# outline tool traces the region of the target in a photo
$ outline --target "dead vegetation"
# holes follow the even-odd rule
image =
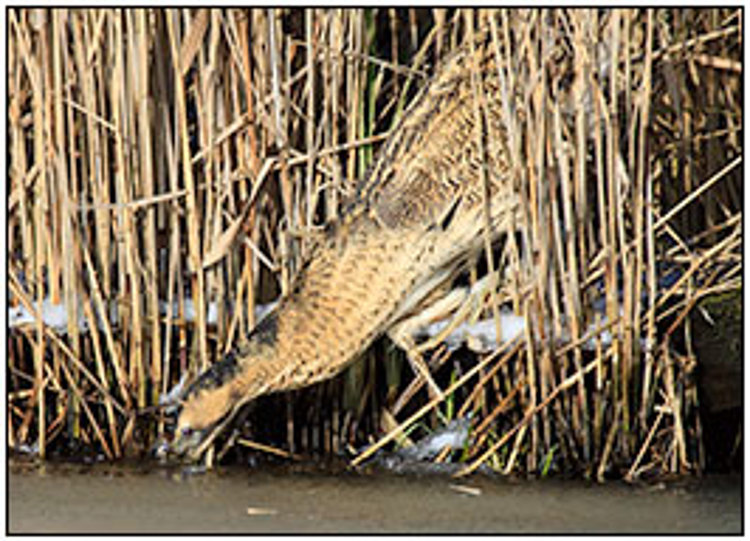
[[[473,442],[463,455],[465,474],[484,464],[504,473],[578,469],[592,476],[699,471],[703,467],[702,432],[689,314],[702,298],[742,288],[742,9],[527,10],[385,9],[242,10],[14,9],[8,10],[8,276],[11,307],[21,306],[37,317],[8,336],[8,435],[11,448],[34,448],[43,458],[49,449],[82,444],[114,460],[163,431],[163,419],[142,415],[187,372],[198,373],[255,324],[255,306],[286,292],[311,235],[336,218],[414,93],[474,28],[488,27],[495,50],[516,187],[525,202],[523,221],[489,261],[503,277],[481,297],[485,317],[508,309],[525,319],[525,335],[487,355],[448,352],[443,345],[422,352],[443,395],[429,394],[423,379],[404,368],[404,357],[379,342],[341,377],[306,390],[265,398],[236,424],[248,441],[286,447],[289,453],[340,453],[386,434],[377,446],[474,411]],[[45,301],[64,306],[67,319],[61,327],[44,323],[40,313]],[[467,279],[474,283],[483,272],[474,268]],[[481,116],[481,84],[476,91]]]

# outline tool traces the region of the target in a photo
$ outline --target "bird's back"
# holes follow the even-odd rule
[[[264,390],[282,390],[307,385],[335,375],[390,326],[413,291],[440,270],[456,263],[468,250],[481,244],[485,216],[483,212],[483,184],[479,168],[486,164],[486,179],[493,230],[500,231],[503,220],[518,209],[510,181],[505,131],[499,106],[500,94],[491,53],[484,45],[476,51],[478,62],[474,63],[468,47],[458,51],[413,102],[382,148],[359,190],[358,198],[345,215],[312,250],[288,296],[280,304],[276,315],[277,364],[273,381],[268,381]],[[471,71],[478,65],[485,102],[480,105],[484,128],[478,137]],[[258,378],[248,372],[248,377],[257,383]]]

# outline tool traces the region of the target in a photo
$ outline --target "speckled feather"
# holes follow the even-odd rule
[[[289,293],[252,333],[244,343],[202,375],[187,392],[180,423],[199,428],[222,417],[231,407],[265,393],[301,387],[335,376],[361,353],[369,344],[405,314],[404,300],[438,271],[455,265],[468,251],[480,246],[485,220],[482,211],[483,191],[479,169],[484,161],[476,135],[476,120],[471,83],[472,60],[466,47],[455,53],[409,107],[378,155],[340,222],[327,230],[308,255]],[[493,232],[500,233],[507,217],[517,211],[518,201],[512,191],[497,76],[489,48],[481,43],[477,49],[483,90],[486,97],[484,134]]]

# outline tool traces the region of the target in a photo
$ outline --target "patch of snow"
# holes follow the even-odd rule
[[[500,344],[510,342],[522,334],[525,330],[525,322],[523,317],[508,313],[500,313],[501,338],[498,342],[494,318],[490,318],[470,323],[464,322],[457,326],[444,340],[449,349],[454,350],[459,348],[463,343],[467,343],[471,349],[481,353],[491,351]],[[417,335],[434,337],[440,334],[449,324],[449,320],[442,320],[431,324],[418,331]]]
[[[478,353],[490,353],[502,345],[513,341],[525,332],[525,321],[523,317],[508,312],[500,314],[501,340],[497,340],[494,317],[480,320],[473,323],[463,322],[445,337],[444,342],[449,349],[453,351],[466,344],[469,349]],[[425,326],[417,330],[414,334],[415,338],[435,338],[451,323],[449,318]],[[598,339],[604,347],[612,343],[613,338],[611,329],[604,329],[584,343],[583,348],[591,350],[595,349]],[[588,333],[607,324],[607,317],[602,317],[599,322],[590,324],[584,333]],[[563,343],[571,339],[566,330],[563,337],[558,337],[558,342]]]
[[[399,450],[397,454],[403,458],[414,460],[422,460],[431,458],[438,454],[443,448],[448,447],[452,450],[458,450],[463,448],[469,438],[469,432],[471,421],[471,414],[464,417],[452,420],[443,428],[438,430],[422,439],[413,445]]]
[[[68,318],[68,314],[64,304],[54,304],[49,297],[43,300],[41,310],[41,317],[44,325],[62,333],[67,332]],[[8,324],[10,328],[19,327],[25,325],[35,324],[36,318],[28,311],[24,305],[9,308],[9,313]],[[80,309],[79,311],[79,329],[85,332],[88,328],[88,323]]]
[[[194,322],[197,318],[197,312],[192,298],[188,297],[184,301],[184,318],[186,322]],[[218,321],[218,304],[215,300],[208,304],[207,317],[207,323],[210,325],[216,325]],[[256,320],[260,320],[275,307],[278,301],[275,301],[270,303],[261,305],[256,305],[255,310],[255,314]],[[165,301],[160,301],[160,309],[162,316],[167,314],[168,303]],[[179,305],[176,299],[173,303],[173,309],[172,313],[174,318],[177,318]]]

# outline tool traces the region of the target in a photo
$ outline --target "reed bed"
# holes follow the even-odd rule
[[[220,459],[229,451],[337,455],[374,443],[356,464],[384,445],[433,430],[452,418],[474,412],[471,444],[461,455],[466,474],[483,465],[504,473],[578,471],[592,477],[697,472],[703,468],[702,428],[689,314],[703,298],[742,288],[742,9],[519,10],[385,9],[11,9],[8,13],[8,273],[11,307],[24,306],[35,322],[13,328],[8,337],[7,425],[10,446],[40,455],[98,453],[111,460],[144,452],[165,427],[154,406],[187,373],[198,374],[255,325],[255,308],[286,292],[314,233],[336,218],[415,92],[466,37],[488,26],[497,60],[516,189],[524,199],[525,217],[501,246],[488,246],[469,274],[470,282],[499,268],[500,276],[482,296],[482,310],[490,318],[502,308],[525,318],[525,335],[487,355],[423,347],[426,365],[443,393],[436,396],[384,339],[339,377],[311,388],[256,400],[235,423],[235,436],[217,448]],[[56,326],[42,321],[44,301],[65,306],[66,323]]]

